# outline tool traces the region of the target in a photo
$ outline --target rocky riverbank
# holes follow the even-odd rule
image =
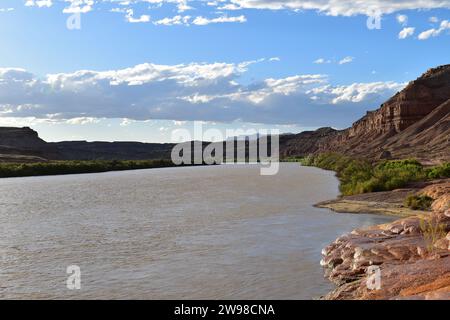
[[[355,230],[348,234],[342,236],[323,250],[323,259],[320,264],[326,268],[326,276],[337,285],[336,289],[325,296],[324,299],[338,300],[345,299],[450,299],[450,182],[446,181],[427,186],[421,190],[422,194],[432,196],[435,200],[432,206],[434,211],[430,213],[424,213],[401,219],[392,223]],[[372,291],[367,285],[368,275],[368,267],[378,265],[381,273],[381,289]]]

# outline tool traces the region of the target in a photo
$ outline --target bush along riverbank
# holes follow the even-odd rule
[[[302,165],[313,166],[328,170],[334,170],[341,183],[340,186],[340,192],[344,195],[353,195],[371,192],[386,191],[407,187],[411,183],[435,179],[450,178],[450,163],[445,163],[439,166],[426,168],[421,163],[414,159],[398,160],[385,160],[375,164],[363,159],[357,159],[335,153],[326,153],[317,155],[311,155],[301,160]]]
[[[175,166],[171,160],[140,160],[136,161],[126,160],[94,160],[90,161],[56,161],[29,163],[0,163],[0,178],[11,177],[41,176],[48,175],[80,174],[83,173],[96,173],[112,171],[117,171],[143,169],[173,167]]]
[[[450,163],[432,167],[425,167],[420,163],[413,159],[381,161],[375,164],[363,159],[357,159],[334,153],[326,153],[302,158],[301,163],[308,166],[315,166],[323,169],[335,171],[340,181],[340,187],[341,196],[337,199],[329,200],[316,204],[316,207],[325,208],[338,212],[347,213],[372,213],[402,217],[413,216],[431,210],[431,206],[435,198],[423,195],[423,188],[430,185],[445,182],[450,175]]]

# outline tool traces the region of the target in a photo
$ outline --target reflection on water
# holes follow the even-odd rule
[[[331,287],[319,265],[321,248],[341,234],[354,228],[385,222],[387,218],[370,215],[333,214],[329,211],[310,207],[313,203],[335,197],[337,193],[337,182],[332,173],[291,163],[282,165],[277,176],[260,176],[257,165],[228,165],[209,167],[173,168],[79,175],[4,179],[0,180],[0,298],[30,298],[177,299],[309,299],[326,293]],[[77,264],[81,269],[81,290],[67,290],[66,285],[66,267]]]

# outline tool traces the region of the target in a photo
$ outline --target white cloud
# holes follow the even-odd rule
[[[125,118],[124,117],[119,125],[123,127],[130,125],[136,122],[136,121],[131,119]]]
[[[77,118],[68,119],[66,122],[67,124],[78,125],[94,124],[99,122],[100,120],[101,119],[90,117],[75,117]]]
[[[415,31],[415,28],[413,27],[406,27],[401,30],[398,36],[399,39],[404,39],[413,35]]]
[[[331,125],[341,126],[361,115],[369,108],[374,108],[404,86],[404,84],[389,82],[363,83],[335,86],[330,85],[327,76],[318,74],[295,75],[281,78],[270,78],[243,85],[238,82],[239,78],[246,73],[249,65],[263,61],[263,59],[238,63],[197,63],[174,65],[160,65],[148,63],[120,70],[98,71],[83,70],[72,73],[49,74],[42,79],[23,69],[0,68],[0,118],[24,118],[41,119],[52,122],[63,121],[72,124],[82,124],[95,123],[95,119],[112,118],[127,119],[122,121],[122,125],[126,125],[135,120],[165,119],[180,121],[198,120],[207,121],[233,121],[239,119],[247,122],[270,123],[276,124],[295,123],[312,126],[326,125],[333,118]]]
[[[164,25],[168,26],[177,25],[189,25],[189,22],[191,18],[191,16],[184,16],[178,15],[171,18],[167,17],[156,21],[153,23],[156,25]]]
[[[438,36],[447,30],[450,30],[450,22],[447,20],[443,20],[441,23],[439,28],[437,29],[433,28],[425,31],[419,34],[418,39],[421,40],[426,40],[430,38],[431,37],[436,37]]]
[[[133,23],[146,23],[150,21],[150,16],[148,15],[141,15],[140,17],[136,18],[134,17],[134,13],[133,9],[129,9],[126,11],[126,15],[125,17],[128,22]]]
[[[344,58],[339,61],[338,64],[341,65],[351,63],[354,59],[354,57],[348,56]]]
[[[408,23],[408,16],[407,16],[403,14],[400,14],[396,16],[397,22],[403,26],[406,26]]]
[[[192,22],[192,24],[197,25],[205,25],[219,23],[243,23],[247,21],[245,16],[244,15],[240,15],[240,16],[229,17],[227,16],[223,16],[215,18],[207,18],[200,16],[196,17]]]
[[[439,22],[439,18],[438,18],[434,16],[433,16],[429,18],[429,22],[432,23],[438,23]]]
[[[358,103],[375,97],[380,94],[384,94],[386,90],[391,91],[397,90],[403,86],[403,84],[399,84],[395,82],[375,82],[373,83],[356,83],[346,86],[328,87],[324,87],[323,93],[327,93],[334,96],[331,101],[334,104],[339,104],[347,102]]]
[[[320,58],[316,60],[312,63],[317,64],[327,64],[331,63],[331,60],[329,60],[322,58]]]
[[[68,0],[64,2],[69,2],[70,4],[69,6],[63,9],[63,13],[69,14],[80,13],[86,13],[92,11],[95,3],[94,0]]]
[[[425,9],[450,8],[450,0],[431,0],[427,1],[419,0],[369,0],[363,1],[341,0],[311,0],[307,1],[301,0],[229,0],[223,2],[220,8],[229,10],[248,9],[286,10],[315,10],[333,16],[371,15],[376,11],[382,14],[389,14],[406,10]]]
[[[47,7],[51,7],[53,4],[52,0],[28,0],[25,2],[25,6],[32,7],[40,7],[38,8]]]
[[[211,18],[213,14],[239,10],[276,10],[307,11],[314,11],[332,16],[351,16],[360,15],[389,14],[409,10],[423,10],[443,8],[450,9],[450,0],[430,0],[426,1],[420,0],[369,0],[363,1],[341,0],[223,0],[206,1],[202,0],[87,0],[25,0],[25,6],[32,7],[51,7],[58,1],[66,3],[63,12],[68,14],[77,13],[85,13],[104,9],[116,12],[111,6],[121,6],[120,11],[125,12],[127,21],[134,23],[150,21],[150,15],[146,12],[139,17],[134,17],[133,10],[142,9],[143,4],[147,5],[147,10],[155,10],[162,7],[171,6],[180,13],[190,10],[203,10],[202,14],[193,19],[196,25],[208,25],[212,23],[241,22],[246,22],[246,18],[243,14],[233,17],[224,16]],[[190,25],[186,22],[187,16],[180,20],[181,13],[172,17],[163,17],[158,19],[156,25]],[[398,14],[397,19],[401,25],[406,26],[408,18],[403,14]]]

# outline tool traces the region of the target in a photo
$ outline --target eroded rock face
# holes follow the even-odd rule
[[[354,231],[339,238],[322,251],[324,257],[321,263],[326,269],[326,276],[339,287],[324,298],[326,299],[449,299],[450,291],[450,236],[446,233],[450,232],[450,214],[442,212],[426,216],[408,218],[399,220],[392,223]],[[430,246],[430,242],[425,239],[421,226],[421,219],[443,225],[444,229],[442,237]],[[371,290],[367,283],[368,276],[367,271],[370,266],[379,266],[381,271],[381,288],[377,290]]]
[[[316,134],[312,132],[291,136],[288,140],[280,143],[280,149],[291,155],[303,156],[309,153],[337,152],[349,155],[360,156],[376,160],[380,159],[415,157],[421,159],[450,160],[450,97],[450,65],[445,65],[440,67],[429,70],[418,79],[409,83],[407,87],[383,104],[379,109],[369,112],[349,128],[344,130],[333,132],[329,131],[323,136],[323,129]],[[305,140],[308,147],[304,148]]]
[[[432,211],[444,212],[450,208],[450,180],[449,180],[442,183],[434,184],[424,188],[420,193],[428,196],[434,199],[432,206]]]
[[[320,150],[325,151],[335,151],[352,154],[363,154],[366,152],[374,156],[375,150],[381,150],[381,152],[389,152],[395,154],[395,148],[392,150],[385,150],[387,139],[395,136],[423,119],[439,107],[450,99],[450,65],[445,65],[428,71],[418,79],[409,83],[407,87],[398,93],[381,106],[378,110],[369,112],[362,118],[353,124],[353,126],[341,132],[321,145]],[[420,128],[422,132],[435,124],[437,119],[436,119],[426,127]],[[407,144],[397,146],[398,149],[409,148]],[[442,116],[448,115],[448,109],[447,111]],[[439,133],[433,131],[434,136]],[[410,153],[414,153],[413,149]]]
[[[450,64],[429,70],[418,79],[409,83],[408,86],[385,103],[377,110],[373,112],[369,112],[366,116],[354,124],[348,131],[348,136],[351,137],[375,133],[378,134],[387,134],[393,132],[397,133],[402,131],[419,120],[423,118],[443,103],[450,99]]]

